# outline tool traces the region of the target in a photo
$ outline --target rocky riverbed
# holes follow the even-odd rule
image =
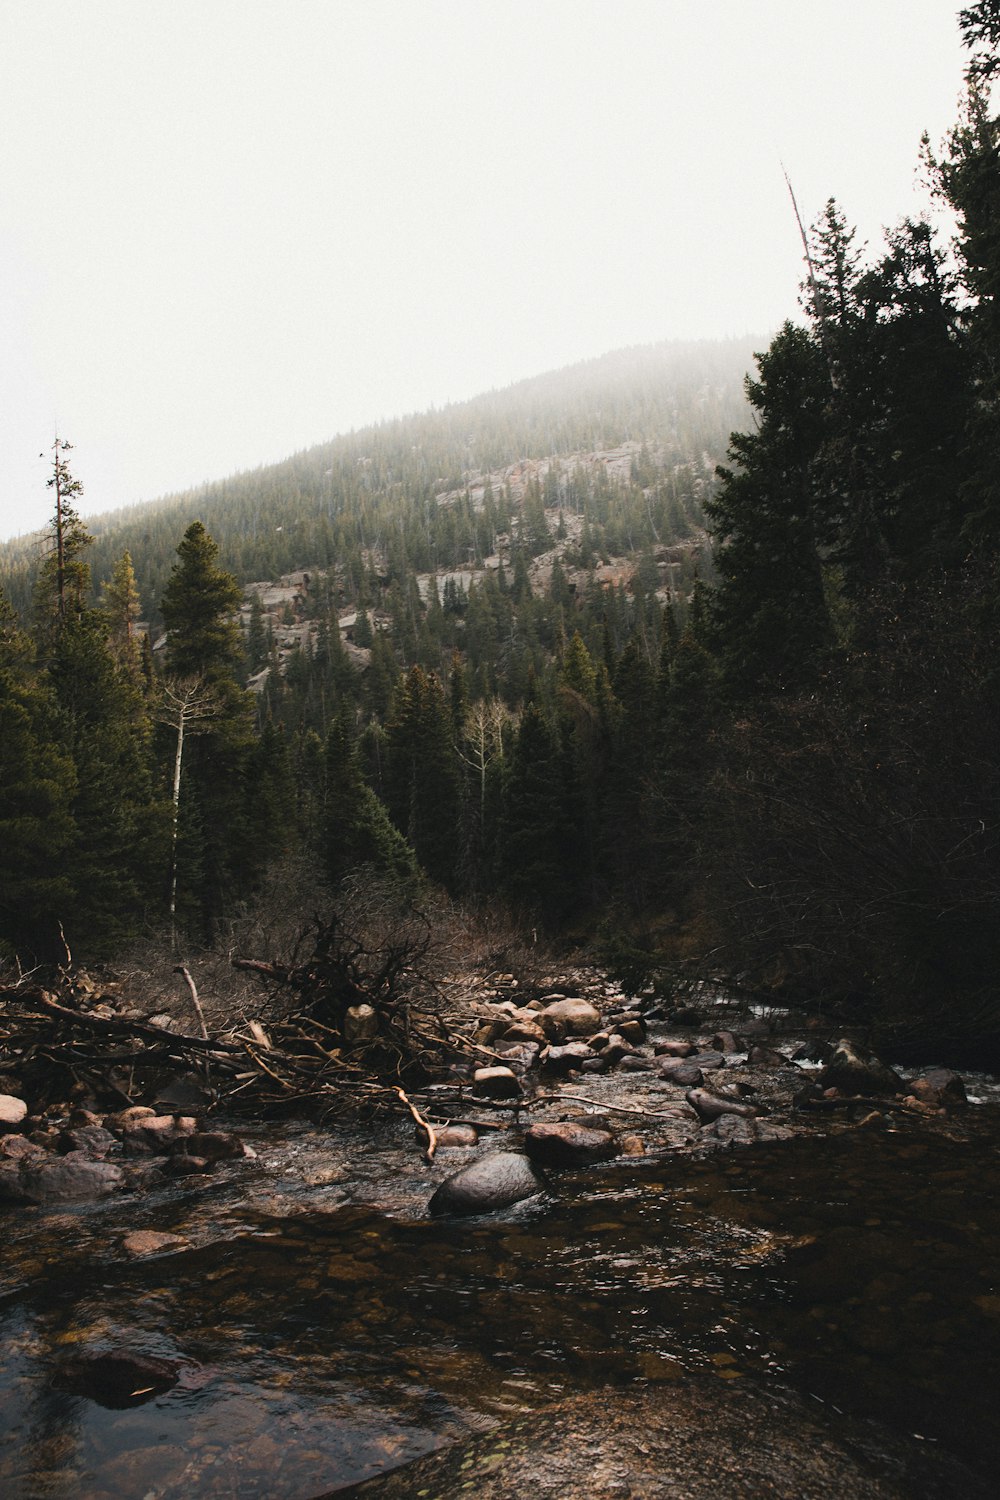
[[[596,976],[576,976],[524,1003],[508,983],[477,999],[469,1035],[482,1057],[410,1099],[429,1129],[396,1119],[327,1130],[313,1122],[221,1121],[159,1106],[11,1121],[0,1145],[7,1202],[2,1314],[8,1361],[0,1393],[7,1442],[0,1449],[0,1481],[11,1496],[311,1496],[337,1493],[383,1471],[400,1470],[388,1493],[414,1493],[405,1463],[443,1447],[428,1493],[457,1494],[485,1453],[508,1456],[480,1493],[637,1494],[811,1494],[972,1494],[995,1458],[989,1413],[1000,1384],[988,1332],[997,1316],[997,1090],[993,1080],[932,1070],[895,1075],[857,1049],[778,1011],[760,1016],[708,991],[672,1008],[623,996]],[[755,1412],[765,1454],[740,1465],[741,1427]],[[754,1488],[771,1452],[783,1487]],[[84,1194],[76,1171],[92,1162],[99,1193]],[[844,1426],[877,1416],[864,1441]],[[526,1446],[526,1430],[550,1437]]]

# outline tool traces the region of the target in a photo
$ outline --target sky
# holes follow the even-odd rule
[[[963,62],[952,0],[427,0],[0,0],[0,539],[46,525],[54,433],[71,442],[84,515],[156,497],[279,459],[356,427],[445,404],[632,343],[770,333],[796,313],[803,255],[782,169],[786,168],[807,223],[835,196],[862,239],[876,246],[882,227],[929,207],[918,173],[920,133],[940,141],[957,116]]]

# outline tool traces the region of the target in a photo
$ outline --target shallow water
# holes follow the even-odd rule
[[[233,1496],[299,1500],[336,1489],[511,1414],[584,1388],[676,1380],[688,1369],[711,1370],[719,1379],[788,1384],[833,1408],[865,1414],[956,1452],[987,1473],[999,1455],[994,1425],[1000,1391],[1000,1109],[991,1103],[965,1112],[960,1126],[890,1114],[879,1128],[777,1141],[697,1159],[674,1152],[551,1177],[551,1193],[498,1217],[432,1222],[424,1210],[434,1184],[469,1157],[449,1151],[430,1169],[420,1166],[410,1131],[395,1125],[339,1142],[309,1127],[280,1127],[258,1136],[259,1158],[220,1177],[73,1214],[21,1210],[11,1217],[0,1281],[0,1491],[11,1500],[187,1500]],[[78,1352],[119,1347],[184,1362],[176,1386],[122,1410],[74,1392],[64,1370]],[[138,1261],[121,1255],[121,1234],[141,1226],[181,1234],[186,1246]]]

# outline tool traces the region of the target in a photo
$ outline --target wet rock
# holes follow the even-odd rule
[[[669,1018],[672,1024],[684,1027],[697,1027],[700,1023],[700,1014],[694,1007],[686,1006],[680,1006],[671,1010]]]
[[[818,1039],[810,1039],[799,1046],[790,1056],[795,1063],[810,1062],[824,1064],[830,1059],[833,1049],[831,1043]]]
[[[193,1134],[197,1126],[196,1120],[189,1116],[142,1116],[131,1120],[124,1126],[121,1135],[125,1155],[156,1154],[167,1154],[175,1141],[184,1136]]]
[[[122,1247],[125,1252],[134,1257],[141,1257],[184,1247],[189,1243],[182,1235],[148,1230],[136,1230],[125,1235],[122,1242]]]
[[[87,1125],[76,1127],[71,1127],[61,1132],[57,1149],[64,1154],[71,1151],[82,1151],[94,1157],[103,1157],[118,1145],[116,1137],[110,1132],[99,1125]]]
[[[504,1066],[508,1067],[519,1076],[524,1076],[536,1064],[541,1049],[538,1042],[530,1041],[511,1046],[505,1045],[497,1049],[498,1055],[504,1058]]]
[[[716,1050],[709,1049],[704,1051],[698,1051],[695,1055],[696,1064],[704,1071],[715,1070],[725,1068],[726,1062],[725,1055]]]
[[[750,1144],[759,1139],[759,1129],[755,1119],[727,1112],[703,1127],[698,1138],[702,1141],[707,1139],[718,1141],[721,1145]]]
[[[172,1155],[185,1155],[201,1157],[210,1162],[243,1158],[245,1153],[243,1144],[239,1137],[231,1132],[219,1131],[196,1131],[190,1135],[182,1137],[175,1141],[172,1148]]]
[[[524,1150],[532,1160],[542,1165],[568,1167],[609,1160],[620,1154],[620,1147],[612,1132],[572,1122],[541,1122],[531,1126],[524,1136]]]
[[[784,1054],[777,1050],[758,1043],[751,1048],[747,1058],[749,1064],[766,1068],[791,1068],[795,1066]]]
[[[696,1062],[681,1058],[675,1058],[669,1057],[658,1061],[658,1072],[664,1080],[676,1086],[691,1087],[699,1087],[703,1081],[703,1075]]]
[[[181,1366],[179,1362],[124,1349],[114,1349],[109,1351],[86,1353],[65,1362],[56,1373],[53,1383],[57,1389],[90,1399],[107,1408],[122,1409],[138,1406],[177,1385]]]
[[[347,1008],[342,1025],[342,1032],[345,1045],[350,1046],[362,1045],[375,1039],[378,1033],[378,1016],[373,1006],[366,1004],[361,1004]]]
[[[627,1134],[620,1138],[621,1153],[625,1156],[636,1156],[645,1154],[645,1144],[641,1136],[633,1134]]]
[[[28,1113],[28,1106],[22,1098],[7,1094],[0,1094],[0,1133],[13,1132],[18,1130]]]
[[[179,1177],[195,1175],[203,1175],[211,1172],[215,1163],[205,1156],[179,1154],[171,1157],[164,1169],[170,1177]]]
[[[734,1033],[729,1030],[717,1032],[710,1040],[709,1047],[722,1053],[729,1054],[739,1052],[741,1048]]]
[[[149,1106],[131,1106],[116,1113],[107,1115],[104,1121],[106,1128],[118,1132],[122,1131],[139,1120],[156,1118],[157,1111]]]
[[[754,1108],[735,1099],[726,1098],[703,1089],[689,1089],[685,1095],[685,1099],[694,1109],[703,1122],[711,1122],[726,1114],[731,1114],[748,1118],[755,1114]]]
[[[873,1055],[860,1053],[846,1038],[837,1043],[818,1080],[822,1089],[836,1088],[841,1094],[869,1097],[880,1095],[896,1095],[904,1091],[903,1081],[893,1071]]]
[[[518,1097],[522,1092],[520,1082],[515,1072],[508,1066],[496,1066],[476,1069],[473,1076],[473,1091],[482,1097],[500,1099]]]
[[[658,1056],[671,1057],[682,1059],[689,1057],[697,1052],[697,1048],[694,1043],[676,1040],[668,1040],[654,1044],[654,1054]]]
[[[476,1146],[479,1138],[478,1131],[471,1125],[454,1124],[440,1127],[435,1132],[439,1148],[468,1148]],[[417,1135],[418,1139],[425,1140],[426,1136],[422,1129],[418,1126]]]
[[[105,1161],[93,1160],[81,1153],[73,1152],[63,1156],[26,1156],[19,1161],[0,1163],[0,1198],[10,1202],[47,1206],[100,1199],[124,1188],[127,1180],[120,1168]]]
[[[629,1052],[622,1057],[619,1065],[622,1071],[633,1072],[654,1071],[657,1067],[656,1059],[639,1054]]]
[[[571,1042],[564,1045],[552,1045],[541,1054],[540,1061],[546,1071],[560,1075],[564,1075],[573,1069],[577,1069],[595,1056],[592,1049],[584,1042]]]
[[[637,1046],[642,1044],[646,1037],[646,1028],[642,1020],[636,1017],[622,1020],[616,1025],[616,1031],[626,1042]]]
[[[538,1021],[549,1040],[560,1041],[567,1036],[591,1036],[601,1027],[601,1017],[596,1008],[586,1000],[575,998],[564,998],[548,1003],[538,1015]]]
[[[432,1215],[452,1214],[469,1215],[500,1210],[544,1191],[544,1182],[525,1154],[497,1151],[480,1158],[443,1181],[430,1199],[429,1210]]]
[[[10,1134],[0,1137],[0,1159],[15,1160],[30,1156],[40,1156],[45,1154],[44,1147],[24,1136],[19,1134]]]
[[[960,1076],[949,1069],[931,1069],[924,1075],[910,1082],[906,1089],[909,1095],[922,1102],[944,1107],[964,1105],[968,1102],[964,1083]]]
[[[584,1060],[580,1066],[580,1072],[584,1074],[600,1074],[608,1071],[608,1065],[602,1057],[592,1057]]]

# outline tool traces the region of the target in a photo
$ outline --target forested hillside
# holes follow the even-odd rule
[[[801,323],[780,329],[742,391],[747,345],[660,346],[624,352],[449,408],[349,435],[264,470],[84,526],[65,444],[53,456],[54,515],[41,550],[12,543],[3,553],[4,620],[0,664],[0,943],[20,963],[113,955],[141,930],[207,944],[269,875],[294,869],[311,895],[363,870],[509,915],[529,930],[584,941],[636,984],[680,965],[859,1011],[898,1040],[933,1030],[959,1048],[973,1037],[1000,1042],[1000,740],[998,544],[1000,127],[989,97],[1000,44],[1000,5],[989,0],[961,13],[971,64],[963,118],[925,164],[959,228],[950,246],[927,223],[904,221],[874,253],[860,252],[845,214],[832,199],[811,232]]]

